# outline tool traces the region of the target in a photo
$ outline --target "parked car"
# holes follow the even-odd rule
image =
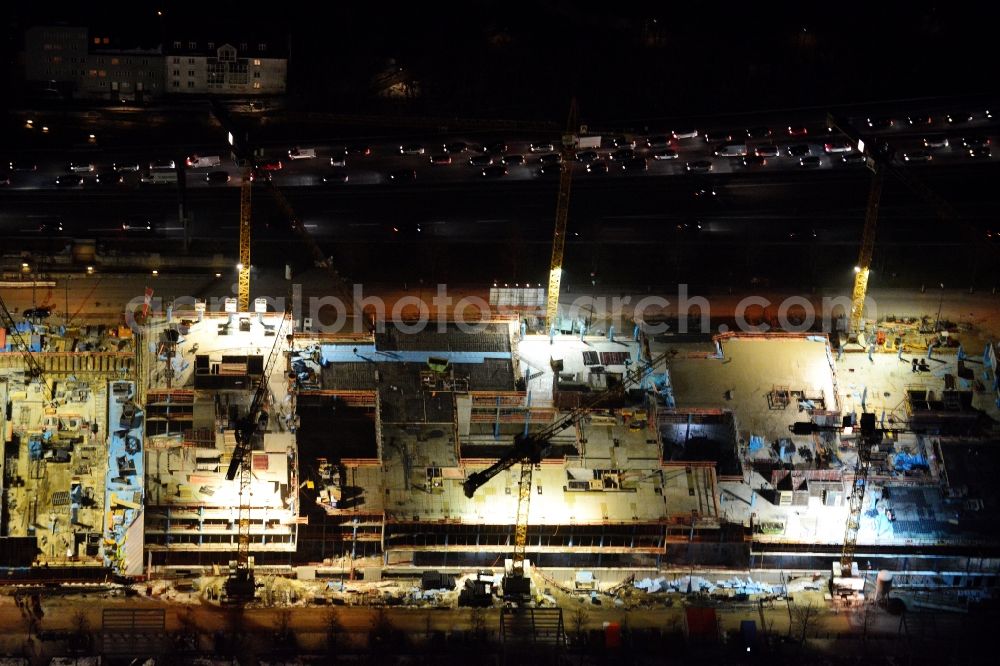
[[[147,219],[134,219],[132,220],[128,220],[122,223],[121,227],[123,231],[130,232],[148,232],[153,230],[153,226],[151,221]]]
[[[985,145],[983,146],[979,146],[968,149],[968,153],[971,158],[975,158],[979,159],[991,157],[991,150],[989,145]]]
[[[399,150],[400,154],[405,155],[424,155],[425,151],[424,147],[418,144],[405,144],[400,146]]]
[[[186,159],[186,166],[194,168],[209,168],[219,166],[221,165],[221,158],[216,155],[205,156],[193,155]]]
[[[332,171],[322,176],[322,182],[325,184],[340,184],[348,182],[349,178],[347,173],[344,171]]]
[[[279,171],[283,169],[283,163],[279,160],[268,160],[260,163],[260,169],[267,171]]]
[[[753,139],[767,138],[772,135],[772,131],[766,127],[753,127],[746,130],[746,137]]]
[[[829,141],[824,144],[824,150],[827,154],[840,153],[847,153],[852,151],[853,147],[849,141],[843,140],[837,141]]]
[[[655,135],[647,138],[646,144],[649,149],[657,149],[666,148],[669,144],[670,138],[664,135]]]
[[[601,160],[599,160],[594,162],[588,163],[586,168],[587,172],[593,174],[604,174],[608,173],[608,162]]]
[[[677,159],[678,155],[675,149],[668,148],[664,148],[653,151],[652,155],[655,160],[670,160]]]
[[[806,168],[815,168],[821,166],[821,158],[818,156],[814,156],[808,155],[800,158],[799,161],[800,166]]]
[[[808,156],[810,152],[810,147],[806,144],[797,144],[786,147],[786,151],[789,157],[799,157]]]
[[[864,154],[856,152],[841,154],[841,163],[849,165],[858,164],[862,164],[866,163],[867,159]]]
[[[808,131],[807,127],[800,125],[792,125],[787,127],[787,132],[789,136],[804,136],[808,135]]]
[[[448,165],[452,163],[452,159],[450,154],[446,153],[438,153],[430,155],[429,162],[433,165]]]
[[[103,169],[96,172],[94,182],[98,185],[103,186],[107,186],[120,184],[124,181],[124,177],[120,174],[112,170]]]
[[[612,145],[616,148],[626,148],[635,149],[637,146],[637,142],[633,139],[628,139],[624,137],[613,137],[612,140]]]
[[[37,165],[33,160],[27,159],[18,159],[9,161],[9,169],[12,171],[37,171]]]
[[[707,173],[713,170],[712,162],[707,160],[696,160],[694,161],[690,161],[686,163],[686,171],[690,173]]]
[[[67,170],[73,173],[90,173],[95,170],[95,166],[91,163],[83,163],[73,162],[68,165]]]
[[[924,114],[915,114],[907,117],[907,121],[909,125],[914,126],[931,125],[934,121],[932,116]]]
[[[476,167],[486,167],[493,164],[493,157],[488,154],[480,154],[478,155],[474,155],[469,158],[469,165]]]
[[[622,161],[621,166],[622,170],[626,172],[642,172],[646,171],[648,167],[646,159],[642,157],[634,157],[630,159]]]
[[[457,153],[461,153],[466,151],[468,147],[465,142],[458,141],[448,143],[443,146],[445,152],[453,154]]]
[[[868,127],[874,129],[888,129],[894,127],[895,122],[892,118],[876,117],[869,117],[867,120]]]
[[[747,155],[747,147],[745,143],[722,143],[715,149],[714,154],[721,157],[741,157]]]
[[[699,133],[697,129],[691,128],[685,128],[681,129],[672,131],[672,135],[674,139],[687,139],[694,138],[698,137]]]
[[[973,114],[967,111],[956,111],[946,114],[946,119],[949,124],[963,124],[973,120]]]
[[[961,142],[964,148],[971,149],[989,146],[991,142],[989,138],[982,136],[969,136],[961,138]]]
[[[483,145],[481,152],[497,155],[501,155],[507,152],[508,148],[507,143],[500,141],[502,142],[495,142]]]
[[[313,159],[317,157],[315,148],[303,148],[297,146],[288,150],[288,156],[290,160],[309,159]]]
[[[504,155],[501,159],[502,163],[509,165],[522,165],[525,163],[525,159],[523,155],[519,154],[513,154],[509,155]]]
[[[538,162],[543,165],[548,165],[559,164],[563,162],[561,153],[549,153],[543,155],[539,158]]]
[[[632,159],[635,157],[635,153],[633,149],[629,148],[620,148],[610,153],[608,157],[614,161],[624,161]]]
[[[529,146],[530,152],[534,153],[543,152],[552,152],[554,149],[552,142],[532,142]]]
[[[762,167],[767,164],[766,158],[758,155],[747,155],[742,158],[743,166],[747,168]]]
[[[496,178],[502,177],[508,174],[507,168],[501,164],[496,164],[484,168],[481,173],[483,177]]]
[[[31,319],[35,320],[48,318],[52,313],[52,308],[46,307],[27,308],[21,313],[25,319]]]
[[[759,157],[772,158],[778,157],[780,153],[779,148],[773,144],[763,144],[756,147],[753,153]]]
[[[388,173],[388,181],[396,183],[411,182],[416,180],[416,172],[411,169],[403,169],[399,170],[395,170]]]
[[[598,159],[599,155],[597,151],[591,150],[587,150],[576,153],[576,160],[580,162],[587,163],[592,162]]]
[[[84,181],[83,177],[77,174],[65,174],[55,178],[55,185],[58,187],[77,187],[82,185]]]
[[[205,177],[206,182],[215,184],[226,183],[230,182],[230,177],[229,172],[218,170],[208,172]]]
[[[925,148],[931,148],[935,149],[940,148],[945,148],[949,146],[949,139],[946,137],[925,137],[923,140],[923,144]]]
[[[917,150],[904,153],[903,156],[904,161],[911,162],[927,162],[932,160],[932,154],[926,150]]]
[[[140,166],[138,162],[117,162],[113,164],[113,169],[118,172],[140,172]]]

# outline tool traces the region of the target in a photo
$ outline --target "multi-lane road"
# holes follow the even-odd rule
[[[588,173],[585,164],[577,162],[568,240],[567,281],[578,284],[623,282],[660,284],[680,279],[736,284],[752,279],[820,284],[853,267],[871,174],[862,163],[843,163],[840,153],[827,154],[825,143],[837,143],[818,113],[791,126],[807,128],[805,136],[790,136],[779,114],[770,119],[771,137],[733,139],[749,149],[772,143],[784,154],[760,166],[744,167],[740,158],[712,156],[721,139],[711,123],[694,138],[669,138],[676,160],[648,160],[647,171]],[[290,160],[288,142],[267,142],[261,161],[281,160],[283,169],[269,172],[291,200],[310,233],[316,236],[346,274],[354,279],[539,280],[547,263],[558,177],[536,174],[542,152],[531,153],[529,142],[557,141],[537,136],[506,140],[497,134],[455,134],[403,139],[310,143],[298,138],[297,145],[317,151],[315,158]],[[186,232],[191,252],[235,254],[240,172],[219,147],[181,146],[173,150],[137,148],[95,151],[47,152],[37,160],[37,171],[12,172],[10,184],[0,189],[0,229],[9,247],[45,252],[61,251],[72,238],[96,238],[106,249],[179,252]],[[883,197],[876,266],[881,279],[917,284],[941,278],[984,285],[999,232],[997,201],[990,184],[997,178],[997,162],[989,157],[970,158],[961,138],[993,139],[998,129],[982,108],[949,123],[945,111],[922,115],[925,124],[911,125],[905,115],[891,114],[895,125],[868,130],[891,141],[899,156],[926,148],[933,159],[910,165],[960,212],[963,226],[941,224],[927,204],[900,184],[890,180]],[[123,172],[124,183],[97,185],[88,171],[80,187],[56,188],[49,185],[71,163],[94,164],[98,172],[116,163],[176,159],[195,152],[223,157],[221,166],[185,169],[187,188],[171,184],[138,185],[139,173]],[[255,263],[276,259],[294,261],[305,255],[265,191],[261,188],[254,201]],[[524,154],[527,164],[507,165],[508,175],[484,179],[481,168],[467,164],[479,145],[506,143],[506,156]],[[649,155],[646,139],[683,130],[679,125],[670,130],[604,135],[636,142],[637,154]],[[791,145],[805,145],[820,158],[820,167],[806,168],[786,152]],[[465,152],[451,150],[452,164],[432,164],[429,156],[458,141],[469,145]],[[417,171],[416,181],[384,183],[386,173],[407,167]],[[684,165],[697,160],[710,160],[712,173],[690,174]],[[205,173],[226,169],[230,183],[207,184]],[[346,172],[348,182],[320,185],[323,174]],[[332,167],[329,158],[348,148],[346,167]],[[424,155],[400,155],[400,145],[423,146]],[[948,146],[923,148],[924,138],[948,138]],[[757,131],[767,120],[754,118],[744,123]],[[725,130],[726,136],[746,135],[746,128]],[[867,125],[867,116],[853,115],[852,122]],[[600,148],[601,159],[615,147]]]

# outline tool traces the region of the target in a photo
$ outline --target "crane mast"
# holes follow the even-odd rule
[[[568,215],[572,182],[572,164],[575,158],[575,137],[577,130],[577,105],[574,98],[571,102],[566,131],[562,138],[562,154],[563,164],[561,170],[549,274],[546,307],[546,327],[550,332],[557,324],[558,310],[564,254],[565,239],[568,222]]]

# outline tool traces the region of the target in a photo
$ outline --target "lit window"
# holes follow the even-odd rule
[[[267,44],[265,43],[259,43],[258,46],[258,50],[261,51],[266,51],[267,49]]]
[[[253,86],[254,89],[260,89],[261,85],[259,81],[254,81]]]
[[[110,40],[109,39],[108,37],[104,37],[102,40],[102,42],[104,45],[108,45]]]
[[[101,41],[100,37],[94,37],[93,39],[93,43],[98,45],[102,42]]]
[[[103,78],[106,77],[107,73],[105,69],[104,71],[103,69],[99,71],[99,77]]]
[[[111,58],[111,64],[114,65],[118,65],[119,63],[119,59],[117,58]]]
[[[261,66],[261,60],[259,59],[254,59],[253,63],[255,67],[256,66]]]
[[[188,44],[188,48],[193,50],[197,48],[197,43],[194,41],[190,41]]]
[[[173,44],[173,48],[178,49],[182,48],[181,47],[181,42],[179,41],[174,41]]]
[[[90,69],[88,75],[91,77],[96,77],[98,73],[96,69]]]

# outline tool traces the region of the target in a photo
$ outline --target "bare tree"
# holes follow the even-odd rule
[[[469,620],[470,631],[477,640],[484,641],[488,635],[486,613],[483,608],[475,607],[470,609]]]
[[[328,651],[333,654],[343,647],[344,637],[344,628],[339,611],[335,608],[330,608],[326,613],[324,620],[325,621],[326,637]]]
[[[810,631],[814,626],[819,616],[819,607],[811,603],[801,605],[797,604],[790,606],[790,632],[795,631],[799,636],[800,641],[804,641]]]
[[[573,611],[570,616],[570,624],[576,641],[582,642],[587,624],[589,620],[589,612],[585,606],[579,604]]]

